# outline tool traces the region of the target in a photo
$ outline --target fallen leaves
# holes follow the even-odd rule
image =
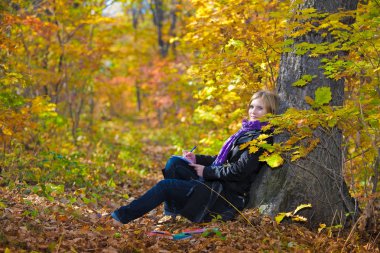
[[[56,196],[53,200],[19,188],[10,189],[4,186],[0,190],[1,194],[0,205],[0,251],[7,252],[32,251],[55,252],[163,252],[261,252],[265,251],[274,252],[288,251],[305,252],[333,252],[342,251],[379,252],[378,246],[371,242],[361,243],[356,236],[345,242],[347,236],[334,237],[323,232],[311,231],[304,227],[294,224],[277,224],[272,218],[260,215],[259,210],[245,210],[235,221],[223,222],[219,221],[203,224],[194,224],[183,218],[170,219],[160,223],[163,211],[161,207],[126,225],[122,225],[105,216],[120,205],[128,203],[143,193],[162,177],[158,170],[140,178],[136,187],[126,189],[122,188],[103,193],[97,203],[86,203],[79,201],[71,203],[64,196],[74,196],[77,189],[64,189],[64,193]],[[169,231],[173,234],[194,230],[194,228],[219,228],[206,234],[197,233],[188,238],[175,241],[171,239],[148,236],[149,232],[156,230],[161,231]],[[128,200],[124,197],[127,192],[129,196]]]

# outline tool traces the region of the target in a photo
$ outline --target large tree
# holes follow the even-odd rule
[[[264,213],[274,216],[280,212],[288,212],[294,210],[301,204],[312,203],[312,208],[303,209],[301,214],[309,219],[310,227],[321,223],[332,224],[345,224],[349,213],[353,215],[357,209],[355,201],[350,197],[343,175],[342,132],[337,128],[327,128],[318,127],[313,132],[313,137],[319,139],[318,145],[305,157],[292,162],[289,158],[280,169],[274,169],[266,168],[262,170],[252,187],[250,206],[260,207]],[[309,51],[303,54],[298,53],[299,46],[308,43],[315,45],[320,45],[334,42],[334,37],[326,29],[317,31],[313,29],[295,38],[289,51],[282,53],[279,77],[277,83],[277,90],[281,98],[280,113],[284,113],[288,108],[295,108],[299,110],[313,110],[310,105],[310,99],[304,99],[309,97],[314,99],[316,90],[321,87],[328,87],[331,91],[331,97],[330,106],[342,106],[344,101],[344,79],[335,80],[325,77],[321,59],[326,58],[338,57],[346,53],[342,50],[319,55],[311,55]],[[343,1],[333,0],[305,0],[298,3],[294,10],[296,14],[305,10],[313,8],[319,13],[335,13],[346,10],[356,10],[358,0]],[[294,86],[295,81],[302,79],[303,76],[315,77],[306,86]],[[284,142],[289,137],[285,133],[275,137],[275,142]],[[354,20],[345,18],[342,22],[348,25]],[[315,17],[311,23],[317,23],[323,17]],[[294,18],[289,22],[290,26],[299,21]]]

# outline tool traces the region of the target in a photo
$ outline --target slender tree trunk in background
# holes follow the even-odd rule
[[[153,4],[151,4],[151,8],[153,15],[153,21],[157,28],[157,40],[159,47],[161,57],[166,57],[168,52],[168,46],[167,42],[164,41],[162,32],[164,17],[163,3],[162,0],[153,0]]]
[[[77,94],[73,92],[68,96],[70,96],[69,101],[69,108],[70,116],[72,123],[71,131],[73,139],[73,143],[77,146],[77,131],[79,126],[80,120],[80,118],[82,111],[84,103],[84,98],[80,95],[82,94]],[[76,99],[76,95],[77,96],[81,97],[78,99]]]
[[[151,8],[153,15],[153,21],[157,29],[157,41],[159,46],[160,54],[163,58],[167,56],[171,44],[172,44],[173,53],[175,54],[175,43],[171,43],[169,40],[165,41],[163,37],[163,27],[165,19],[165,13],[163,4],[163,0],[153,0],[151,4]],[[167,15],[170,21],[170,27],[168,33],[169,37],[175,37],[175,31],[177,20],[177,9],[176,5],[178,4],[177,0],[172,0],[170,8],[170,11]]]
[[[139,16],[139,11],[138,6],[134,6],[132,9],[132,17],[134,32],[134,42],[136,45],[136,53],[134,54],[138,55],[137,48],[137,32]],[[137,105],[136,106],[137,112],[140,112],[141,110],[142,104],[141,93],[140,80],[136,79],[135,81],[136,101]],[[137,60],[139,64],[137,65],[140,65],[139,60],[138,58]]]
[[[94,111],[95,107],[94,94],[94,86],[92,81],[89,81],[92,83],[88,85],[88,96],[89,114],[88,125],[87,130],[90,132],[93,125],[94,119]],[[89,50],[93,50],[93,42],[95,26],[92,24],[90,27],[89,37],[88,48]]]
[[[279,212],[285,212],[292,211],[301,204],[312,203],[312,208],[303,209],[299,214],[308,218],[309,226],[314,227],[322,223],[327,225],[336,224],[345,224],[347,220],[346,213],[356,213],[358,209],[354,200],[350,196],[343,175],[342,132],[336,128],[329,130],[319,128],[314,132],[314,136],[320,139],[319,145],[304,159],[300,159],[295,162],[287,162],[279,169],[263,168],[252,186],[250,206],[259,207],[264,213],[274,216]],[[282,54],[279,77],[277,85],[277,91],[281,98],[280,113],[285,112],[288,108],[309,109],[310,107],[305,101],[305,96],[313,97],[317,88],[324,86],[330,87],[332,95],[331,106],[342,106],[344,101],[344,80],[336,81],[325,77],[321,68],[321,57],[311,57],[307,54],[301,55],[291,52]],[[358,0],[343,1],[321,0],[305,0],[297,9],[314,8],[319,12],[336,12],[340,9],[347,10],[356,10]],[[295,44],[305,42],[314,43],[331,42],[331,36],[322,37],[320,33],[310,32],[304,36],[297,38]],[[316,75],[312,82],[303,87],[291,86],[294,82],[300,79],[304,75]],[[275,142],[281,142],[287,140],[286,134],[275,137]],[[326,58],[334,55],[327,55]]]
[[[137,107],[137,111],[140,112],[141,110],[141,103],[142,105],[141,98],[141,90],[140,85],[138,80],[135,80],[135,87],[136,93]]]
[[[170,12],[170,18],[171,22],[170,25],[169,36],[173,38],[176,37],[175,29],[177,21],[177,10],[176,5],[178,4],[177,1],[178,0],[172,0],[172,6]],[[171,46],[173,55],[176,56],[176,42],[172,42],[171,44],[169,40],[167,43],[169,48],[170,44],[173,46]]]

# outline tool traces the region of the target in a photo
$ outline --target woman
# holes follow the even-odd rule
[[[240,150],[240,145],[256,138],[262,133],[261,128],[267,123],[258,120],[267,113],[275,114],[278,107],[278,96],[271,92],[265,91],[259,91],[253,95],[250,101],[248,112],[249,120],[244,120],[241,129],[229,138],[225,143],[217,156],[196,155],[191,152],[184,152],[183,156],[190,162],[177,157],[173,157],[169,159],[163,171],[165,179],[159,182],[142,196],[129,204],[116,209],[111,215],[114,219],[124,224],[142,216],[165,201],[165,214],[181,215],[194,222],[208,222],[214,217],[219,217],[224,220],[230,220],[234,218],[237,212],[235,208],[242,210],[248,202],[250,186],[262,164],[259,160],[262,150],[250,154],[247,148]],[[271,137],[266,140],[271,143]]]

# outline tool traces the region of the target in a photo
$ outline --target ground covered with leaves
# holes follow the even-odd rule
[[[129,224],[121,226],[107,219],[99,219],[100,215],[112,210],[121,201],[111,195],[103,198],[96,207],[89,204],[69,204],[66,198],[50,201],[33,193],[23,192],[15,190],[10,192],[2,187],[1,227],[0,242],[2,251],[9,252],[29,251],[50,252],[173,252],[232,252],[277,251],[358,252],[376,252],[380,250],[370,243],[361,243],[359,238],[354,236],[348,237],[346,232],[337,237],[309,230],[297,224],[278,225],[272,219],[260,216],[256,210],[248,210],[243,213],[248,221],[241,217],[231,222],[224,222],[216,221],[204,224],[193,224],[184,219],[171,220],[160,224],[162,209],[160,208]],[[175,241],[171,239],[158,236],[148,236],[149,232],[155,230],[177,233],[194,228],[218,228],[219,233],[205,233],[194,235],[190,238]],[[135,189],[137,195],[152,183],[143,181],[140,190]]]
[[[121,205],[126,204],[136,198],[162,178],[160,169],[166,156],[160,153],[167,153],[167,150],[157,149],[152,148],[143,152],[149,152],[156,162],[151,164],[152,168],[143,173],[123,173],[117,170],[111,171],[113,175],[121,173],[120,177],[106,178],[105,185],[81,187],[73,185],[69,187],[51,183],[37,184],[18,181],[10,182],[3,170],[1,179],[0,222],[0,251],[5,252],[257,252],[289,252],[379,252],[379,247],[370,240],[364,240],[353,230],[341,231],[330,228],[319,231],[312,231],[298,224],[277,224],[272,218],[261,216],[257,210],[247,210],[234,221],[224,222],[217,220],[203,224],[193,224],[183,218],[163,222],[162,206],[144,216],[126,225],[121,225],[103,216]],[[166,231],[173,234],[177,234],[189,229],[200,229],[204,229],[204,233],[194,234],[188,238],[177,240],[163,236],[149,235],[150,231]]]

